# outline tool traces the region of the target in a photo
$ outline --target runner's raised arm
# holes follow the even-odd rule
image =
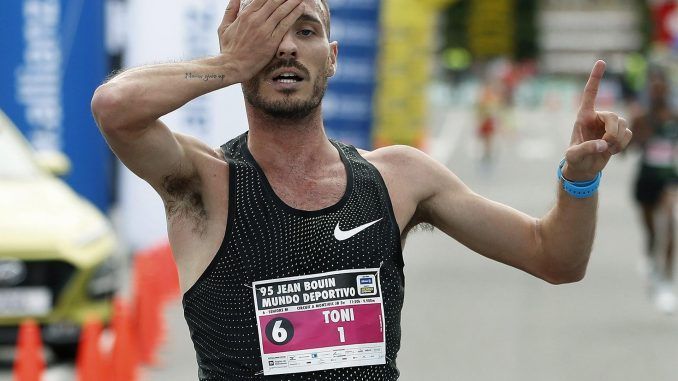
[[[186,148],[202,146],[203,151],[208,148],[194,140],[171,132],[159,118],[179,108],[191,100],[208,93],[250,79],[271,60],[284,34],[305,9],[301,0],[275,1],[255,0],[239,13],[240,0],[231,0],[219,29],[220,55],[193,61],[146,66],[128,70],[115,77],[97,89],[92,100],[92,111],[101,130],[109,144],[126,166],[157,189],[168,174],[187,176],[195,172],[191,161]]]

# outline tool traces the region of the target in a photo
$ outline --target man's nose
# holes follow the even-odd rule
[[[277,57],[282,59],[297,58],[297,54],[298,50],[297,46],[294,40],[294,35],[291,31],[286,33],[281,42],[278,48]]]

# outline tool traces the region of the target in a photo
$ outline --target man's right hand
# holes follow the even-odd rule
[[[304,11],[303,0],[254,0],[241,11],[240,6],[240,0],[230,0],[221,24],[218,29],[221,56],[225,56],[227,64],[234,69],[235,81],[241,83],[252,78],[272,60],[284,36]]]
[[[173,132],[159,119],[204,94],[250,79],[268,65],[275,55],[282,40],[304,11],[302,0],[254,0],[240,10],[240,0],[231,0],[219,28],[220,56],[183,62],[144,66],[127,70],[99,87],[92,98],[92,111],[104,137],[121,161],[134,173],[148,182],[162,195],[167,177],[193,180],[200,175],[196,163],[214,155],[214,151],[205,144]],[[193,78],[208,78],[197,81]]]

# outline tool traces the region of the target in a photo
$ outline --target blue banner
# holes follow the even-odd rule
[[[381,0],[329,0],[331,11],[331,41],[339,41],[338,71],[331,80],[323,103],[324,123],[329,136],[367,150],[372,149],[373,97],[376,85],[377,54],[379,50],[380,20]]]
[[[113,161],[110,151],[97,129],[90,112],[91,95],[107,74],[107,58],[104,43],[104,0],[13,0],[4,2],[0,14],[0,72],[4,75],[3,85],[0,89],[0,107],[19,128],[37,150],[64,152],[72,161],[72,169],[65,180],[76,190],[105,212],[110,204]]]

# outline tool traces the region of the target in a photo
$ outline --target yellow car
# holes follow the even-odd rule
[[[68,359],[75,356],[81,325],[90,315],[100,319],[106,324],[110,319],[112,299],[118,284],[118,247],[115,235],[107,219],[92,205],[79,196],[56,176],[67,172],[70,164],[62,154],[40,155],[35,153],[6,115],[0,111],[0,345],[11,345],[15,344],[19,323],[30,317],[41,324],[43,341],[50,347],[57,358]]]

